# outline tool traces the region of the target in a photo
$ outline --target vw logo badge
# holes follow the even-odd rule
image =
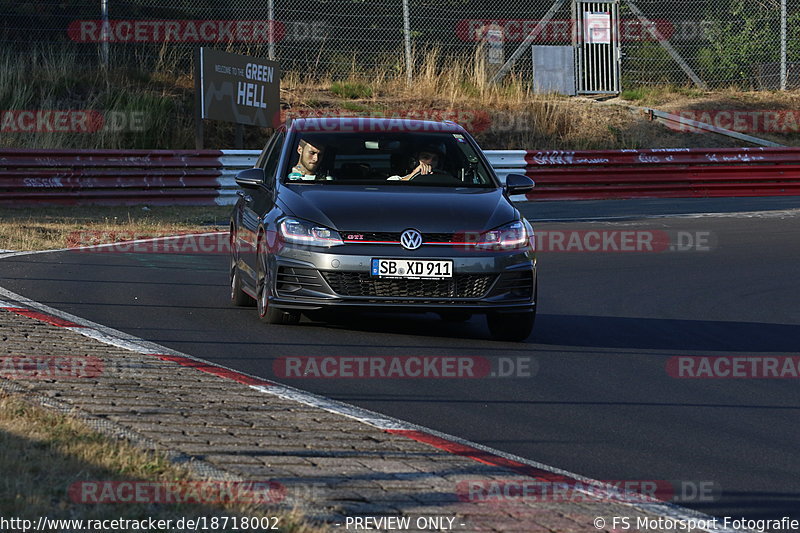
[[[422,244],[422,236],[420,232],[414,229],[409,229],[404,231],[401,235],[400,239],[401,245],[405,248],[409,250],[415,250],[419,248]]]

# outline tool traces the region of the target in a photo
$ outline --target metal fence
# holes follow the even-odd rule
[[[516,56],[511,71],[523,77],[532,75],[530,44],[574,45],[574,2],[567,0],[316,0],[264,0],[257,2],[222,0],[91,0],[16,2],[4,0],[0,8],[0,46],[15,53],[54,47],[77,54],[89,65],[134,66],[146,69],[166,62],[171,68],[189,71],[193,49],[201,44],[278,59],[285,70],[317,77],[343,78],[353,73],[401,78],[416,70],[435,50],[442,68],[456,60],[468,62],[484,55],[498,67]],[[800,0],[619,0],[619,24],[622,88],[656,84],[698,84],[713,87],[736,85],[746,88],[771,89],[800,86]]]

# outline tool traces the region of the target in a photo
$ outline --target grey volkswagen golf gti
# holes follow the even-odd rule
[[[231,300],[234,305],[256,305],[261,319],[269,324],[299,322],[300,313],[343,308],[398,312],[436,312],[445,320],[467,320],[474,314],[485,314],[492,337],[503,340],[526,340],[535,321],[537,282],[533,229],[508,198],[531,190],[534,182],[524,175],[509,175],[502,185],[472,137],[456,123],[357,117],[300,119],[278,129],[268,142],[254,168],[240,172],[235,179],[241,188],[230,223],[231,260],[230,269]]]

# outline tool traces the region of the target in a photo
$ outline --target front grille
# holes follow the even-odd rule
[[[323,272],[323,276],[335,293],[343,296],[362,297],[403,298],[482,298],[497,275],[475,274],[455,274],[453,278],[440,280],[424,279],[385,279],[374,277],[369,273],[351,272]]]
[[[459,234],[443,233],[423,233],[423,242],[428,243],[448,243],[453,242],[454,238]]]
[[[400,233],[380,232],[356,232],[341,231],[340,234],[342,235],[344,242],[350,243],[369,242],[399,242]]]
[[[367,242],[400,243],[401,232],[365,232],[343,231],[340,234],[344,237],[344,241],[348,243],[358,243],[362,241]],[[459,234],[445,233],[422,233],[423,243],[449,243],[454,241],[454,238]],[[350,236],[360,236],[361,238],[352,239]]]

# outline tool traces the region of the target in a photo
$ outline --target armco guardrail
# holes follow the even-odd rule
[[[544,200],[664,197],[761,196],[800,195],[800,148],[736,148],[730,149],[666,149],[591,151],[537,151],[515,150],[485,152],[490,163],[503,180],[510,173],[525,173],[536,181],[537,186],[527,200]],[[253,167],[259,150],[149,151],[0,150],[0,205],[41,204],[152,204],[232,205],[236,200],[234,175],[240,170]]]
[[[537,188],[527,196],[531,200],[598,199],[650,197],[656,198],[675,197],[711,197],[800,195],[800,148],[758,148],[688,149],[655,149],[600,151],[528,151],[525,157],[525,172],[536,181]]]
[[[192,205],[215,204],[220,194],[220,177],[223,171],[222,152],[209,150],[200,151],[140,150],[44,150],[0,149],[0,205],[47,204],[67,205],[78,204],[134,205],[138,204],[161,205]]]
[[[236,201],[236,191],[240,189],[235,182],[235,175],[242,170],[253,167],[261,151],[259,150],[222,150],[223,155],[221,159],[223,166],[222,176],[220,178],[220,194],[218,202],[221,205],[233,205]]]

